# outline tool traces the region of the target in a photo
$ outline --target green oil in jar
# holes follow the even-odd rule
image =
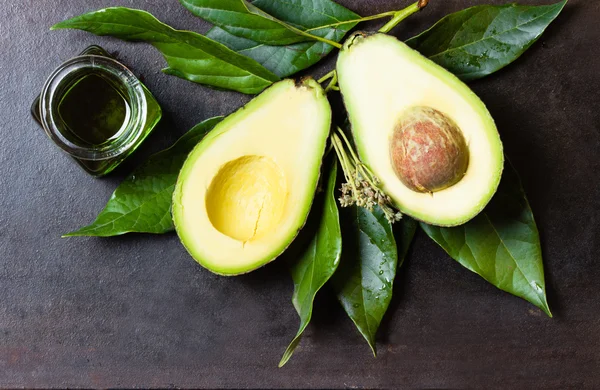
[[[120,133],[128,123],[130,114],[130,108],[127,100],[110,79],[106,78],[101,74],[92,73],[78,80],[64,95],[58,106],[58,112],[65,125],[63,135],[76,144],[93,145],[101,145],[118,137]]]
[[[161,119],[162,111],[158,103],[150,91],[123,65],[117,62],[105,50],[98,46],[90,46],[78,56],[66,62],[57,69],[46,83],[41,95],[36,98],[32,106],[32,115],[52,140],[92,176],[103,176],[115,169],[121,162],[136,150],[152,131]]]

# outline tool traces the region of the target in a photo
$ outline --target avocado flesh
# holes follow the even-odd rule
[[[393,37],[383,34],[366,35],[362,33],[356,33],[348,39],[339,55],[337,66],[340,87],[348,113],[356,146],[362,160],[381,181],[383,189],[401,212],[429,224],[441,226],[455,226],[465,223],[477,215],[488,203],[496,191],[502,174],[504,160],[502,143],[493,120],[482,101],[463,83],[455,76]],[[415,106],[431,107],[445,114],[454,121],[462,132],[468,146],[469,164],[464,175],[456,184],[434,193],[423,193],[412,190],[402,183],[394,171],[389,151],[390,138],[403,112]]]
[[[234,275],[249,272],[266,264],[282,253],[293,240],[306,221],[319,179],[321,163],[331,123],[331,110],[325,94],[318,83],[310,78],[297,83],[290,79],[276,83],[241,109],[220,122],[191,152],[181,170],[174,193],[172,210],[175,227],[181,241],[193,258],[201,265],[215,273],[223,275]]]

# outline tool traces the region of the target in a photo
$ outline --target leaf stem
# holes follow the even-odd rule
[[[288,25],[286,25],[288,29],[300,35],[305,36],[314,40],[320,41],[335,47],[339,49],[342,49],[343,45],[339,43],[326,38],[311,34],[307,32],[292,26]]]
[[[397,11],[389,11],[382,13],[378,14],[364,17],[357,19],[342,21],[335,23],[330,24],[304,30],[306,32],[316,31],[321,29],[335,27],[346,24],[359,23],[367,21],[375,20],[387,17],[394,17]]]
[[[427,6],[429,0],[420,0],[412,4],[404,9],[395,12],[393,18],[378,31],[382,33],[387,33],[397,25],[409,16],[419,11]]]

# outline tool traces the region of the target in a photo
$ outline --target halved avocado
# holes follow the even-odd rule
[[[463,224],[478,214],[487,204],[497,190],[503,168],[503,147],[493,119],[483,103],[468,87],[452,74],[398,40],[388,35],[356,33],[347,40],[337,62],[339,84],[350,119],[354,140],[361,158],[381,181],[383,188],[400,211],[426,223],[441,226],[453,226]]]
[[[251,271],[264,265],[279,256],[293,240],[306,221],[319,179],[321,163],[331,123],[331,111],[326,95],[318,83],[310,78],[297,83],[290,79],[276,83],[241,109],[220,122],[192,151],[183,166],[176,185],[173,200],[173,219],[180,240],[194,259],[212,272],[223,275],[235,275]]]

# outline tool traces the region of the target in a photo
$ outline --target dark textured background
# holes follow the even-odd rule
[[[230,113],[249,99],[241,94],[214,91],[161,73],[162,57],[149,45],[127,43],[73,31],[47,31],[50,25],[66,18],[109,5],[127,5],[145,9],[177,28],[205,31],[209,27],[186,12],[175,0],[153,1],[8,0],[0,2],[0,345],[0,387],[345,387],[600,388],[600,268],[598,257],[600,245],[600,2],[573,0],[541,39],[517,62],[493,76],[471,84],[495,116],[508,154],[522,176],[541,231],[549,299],[555,318],[550,320],[530,304],[497,290],[453,261],[421,232],[397,281],[394,299],[378,336],[379,358],[373,359],[364,341],[327,291],[317,299],[315,318],[293,359],[282,369],[275,368],[299,321],[290,301],[293,285],[281,261],[249,275],[235,278],[218,277],[202,269],[188,256],[173,234],[161,236],[135,235],[110,239],[61,239],[59,235],[92,221],[121,179],[150,153],[165,148],[195,123],[212,116]],[[165,115],[161,126],[123,167],[106,179],[92,179],[52,144],[29,116],[29,106],[51,70],[93,42],[120,53],[120,58],[140,75],[161,102]],[[432,0],[429,8],[394,31],[403,39],[416,33],[446,14],[483,1]],[[364,15],[401,8],[408,2],[397,0],[339,0],[343,4]],[[332,65],[331,59],[313,72],[319,75]],[[549,0],[521,1],[530,4],[549,4]]]

